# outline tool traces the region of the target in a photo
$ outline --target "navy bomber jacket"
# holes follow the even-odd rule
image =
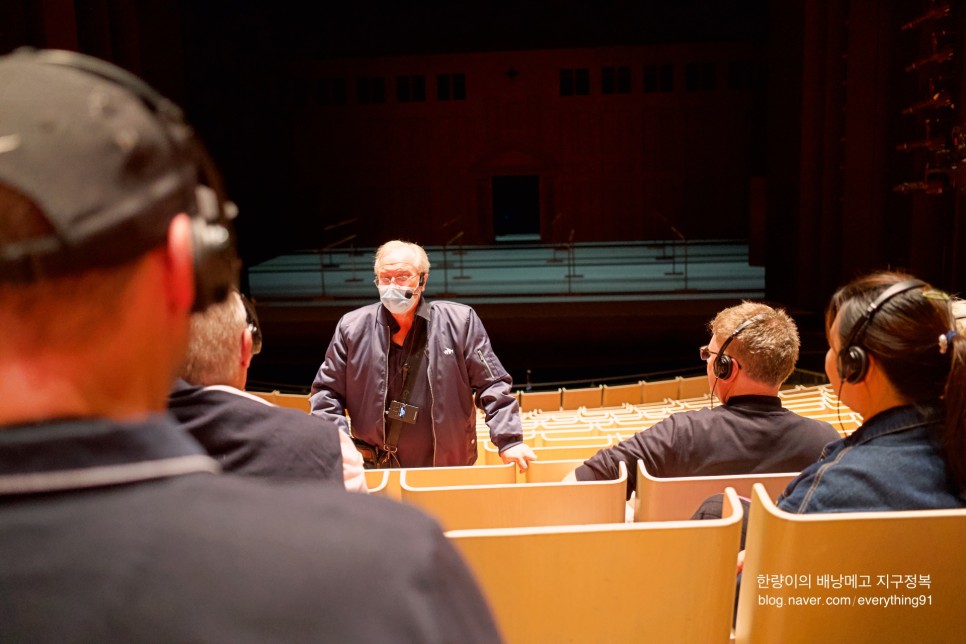
[[[435,466],[473,465],[477,457],[475,404],[484,411],[492,442],[502,451],[523,441],[517,399],[511,395],[512,380],[494,353],[482,322],[470,306],[444,301],[431,302],[421,299],[417,314],[428,319],[425,367],[428,385],[428,409],[420,412],[430,414]],[[351,421],[351,435],[375,446],[385,445],[388,360],[391,337],[391,314],[378,302],[349,312],[341,318],[311,388],[311,408],[313,414],[332,421],[349,434]]]

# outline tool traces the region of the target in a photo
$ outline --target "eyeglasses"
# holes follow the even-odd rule
[[[700,359],[705,362],[709,360],[712,355],[718,355],[718,352],[710,351],[709,349],[709,345],[704,345],[699,348]]]
[[[246,321],[247,327],[252,337],[252,355],[256,355],[261,352],[263,343],[261,331],[256,311],[252,302],[243,294],[239,292],[239,295],[244,307],[246,315]]]
[[[388,275],[379,275],[374,280],[374,284],[386,286],[392,284],[401,286],[406,285],[412,281],[417,276],[410,274],[399,274],[394,276]]]

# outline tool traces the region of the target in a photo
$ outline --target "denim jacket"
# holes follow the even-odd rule
[[[902,406],[888,409],[870,418],[850,436],[827,445],[818,461],[807,468],[791,482],[779,499],[778,508],[793,513],[884,511],[957,508],[966,507],[966,501],[958,495],[948,478],[943,458],[933,438],[944,421],[944,406],[938,401],[928,404]]]

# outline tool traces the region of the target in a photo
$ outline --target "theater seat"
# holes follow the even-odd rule
[[[723,520],[455,531],[447,533],[476,575],[508,644],[543,642],[646,642],[727,643],[730,637],[734,601],[735,560],[742,518],[742,508],[733,490],[727,490]]]
[[[661,521],[690,519],[704,500],[713,495],[722,493],[726,487],[733,487],[739,496],[750,498],[752,487],[755,483],[763,483],[767,492],[775,499],[798,473],[751,474],[747,475],[660,478],[655,477],[648,473],[643,462],[640,458],[637,462],[636,495],[634,521]]]
[[[735,631],[737,643],[809,643],[835,640],[870,642],[962,642],[966,621],[962,598],[966,597],[966,556],[962,553],[966,536],[966,510],[842,513],[795,515],[777,509],[764,485],[756,484],[753,489],[744,568]]]
[[[620,477],[611,481],[491,484],[493,485],[461,485],[441,487],[425,487],[417,484],[418,470],[402,470],[400,474],[401,501],[419,507],[435,517],[445,529],[495,528],[623,522],[627,471],[622,463]]]

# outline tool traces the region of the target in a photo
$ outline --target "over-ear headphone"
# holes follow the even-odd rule
[[[14,56],[31,57],[40,63],[66,67],[90,74],[116,84],[139,100],[148,110],[172,145],[179,167],[172,169],[171,175],[178,181],[161,195],[153,184],[130,198],[138,206],[133,216],[162,205],[180,195],[187,204],[192,220],[192,237],[195,289],[194,311],[202,311],[210,304],[223,301],[237,284],[239,261],[235,251],[234,234],[230,223],[237,213],[237,207],[225,197],[221,178],[206,150],[184,118],[181,108],[161,95],[138,77],[108,62],[79,53],[61,50],[37,50],[22,48],[15,51]],[[117,225],[121,229],[129,223],[126,219]],[[120,237],[115,243],[124,244],[126,240]],[[50,252],[56,255],[60,245]],[[171,217],[178,212],[164,213]]]
[[[725,353],[729,346],[740,333],[749,326],[754,323],[765,318],[766,314],[759,314],[741,323],[726,340],[720,349],[713,363],[713,373],[716,378],[726,380],[731,376],[734,368],[735,361]]]
[[[928,286],[924,281],[914,279],[900,281],[894,284],[881,293],[867,308],[862,318],[855,323],[837,356],[836,366],[838,375],[843,382],[854,384],[861,382],[865,377],[868,370],[868,356],[866,351],[861,345],[861,338],[871,322],[873,317],[883,304],[897,295],[914,288]]]

